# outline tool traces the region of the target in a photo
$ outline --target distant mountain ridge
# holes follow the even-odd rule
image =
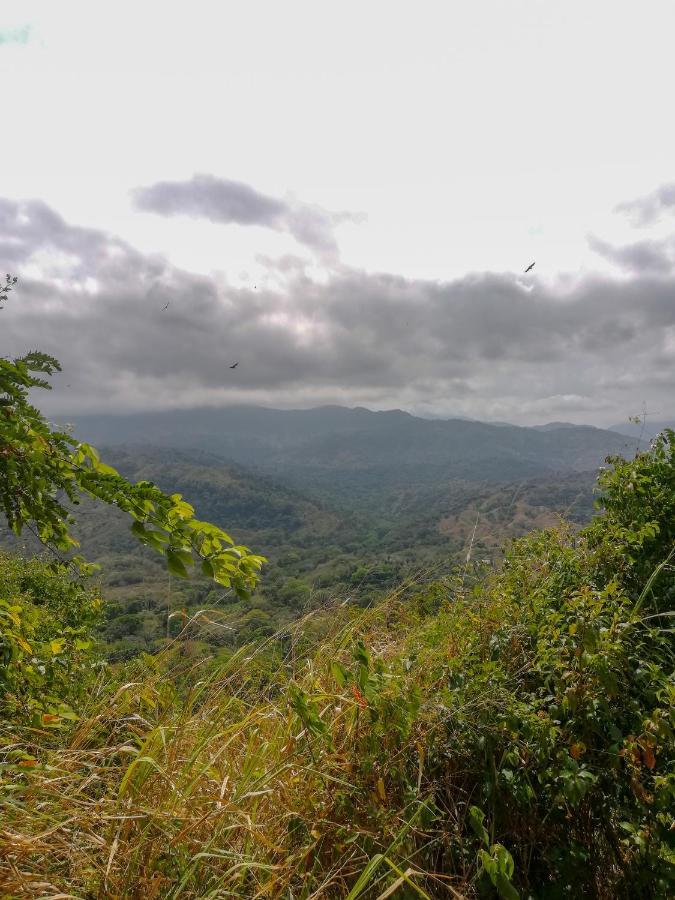
[[[562,429],[576,428],[581,427],[590,427],[588,426],[579,426],[573,423],[565,422],[551,422],[543,425],[532,426],[534,430],[543,431],[554,431]]]
[[[675,430],[675,419],[671,420],[652,420],[648,417],[643,426],[642,422],[637,424],[631,422],[621,423],[610,426],[609,430],[621,434],[635,438],[641,437],[645,440],[650,440],[663,430],[668,429]]]
[[[223,459],[281,477],[294,484],[336,492],[379,486],[413,483],[426,484],[453,479],[497,483],[569,472],[597,470],[607,455],[635,452],[633,443],[614,431],[576,425],[536,428],[490,424],[464,419],[432,420],[419,418],[400,410],[376,412],[361,408],[329,406],[306,410],[281,410],[247,406],[237,406],[215,409],[207,408],[122,415],[76,417],[73,422],[76,435],[97,445],[148,445],[211,452]]]

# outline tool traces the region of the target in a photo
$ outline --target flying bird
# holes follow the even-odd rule
[[[167,309],[170,303],[170,301],[168,301],[164,307],[161,309],[165,310]]]
[[[232,365],[228,367],[231,369],[235,369],[239,364],[239,362],[236,362]]]
[[[535,262],[533,262],[525,269],[525,273],[527,273],[532,269],[534,268],[535,264]]]

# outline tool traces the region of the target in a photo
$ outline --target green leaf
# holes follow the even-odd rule
[[[169,572],[173,575],[183,578],[188,578],[189,576],[188,572],[178,553],[172,550],[167,550],[167,564]]]
[[[514,861],[509,851],[500,843],[496,843],[490,848],[497,861],[499,871],[509,879],[513,876],[514,870]]]
[[[505,875],[501,872],[497,872],[493,882],[502,900],[520,900],[520,894]]]
[[[487,850],[481,848],[478,852],[478,857],[480,860],[481,865],[483,869],[488,875],[493,883],[494,884],[497,871],[497,864],[495,859],[489,854]]]
[[[191,552],[186,550],[174,549],[173,551],[176,555],[186,567],[194,566],[194,560]]]
[[[475,806],[471,806],[469,809],[469,823],[471,828],[484,846],[489,848],[489,835],[484,825],[485,814],[481,809]]]
[[[153,549],[163,553],[164,550],[164,546],[169,540],[167,536],[158,531],[152,531],[148,530],[145,534],[144,542]]]
[[[331,673],[340,688],[344,688],[352,676],[337,660],[333,660],[330,664]]]

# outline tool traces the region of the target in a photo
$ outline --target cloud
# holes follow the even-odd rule
[[[161,181],[145,187],[137,188],[133,193],[135,203],[138,209],[166,216],[181,215],[205,218],[213,222],[246,226],[258,226],[289,233],[299,242],[321,255],[336,256],[338,250],[334,234],[334,227],[342,221],[358,218],[348,213],[332,213],[319,207],[262,194],[247,184],[203,174],[195,174],[189,181]]]
[[[641,408],[644,398],[656,408],[672,409],[675,365],[675,282],[670,274],[647,267],[631,269],[631,277],[588,276],[565,288],[536,281],[529,291],[512,275],[476,274],[442,283],[359,270],[335,263],[327,278],[317,283],[302,260],[267,261],[272,289],[259,280],[257,290],[242,289],[180,269],[161,257],[145,255],[112,234],[69,224],[41,201],[0,201],[0,258],[5,269],[21,276],[13,301],[2,313],[2,353],[20,353],[35,346],[60,358],[64,371],[51,398],[40,392],[39,401],[49,414],[250,403],[281,406],[310,406],[328,402],[529,422],[560,417],[598,423],[616,421]]]
[[[44,265],[48,271],[56,272],[68,259],[73,262],[71,274],[73,278],[94,274],[101,268],[105,270],[109,259],[126,256],[138,263],[140,255],[121,240],[97,230],[68,225],[60,215],[39,199],[20,203],[0,197],[0,257],[5,267],[13,268],[24,265],[40,253],[45,257]]]
[[[212,221],[228,224],[257,225],[279,229],[288,210],[284,203],[274,198],[261,194],[248,185],[238,182],[216,178],[209,175],[196,175],[189,181],[161,181],[147,187],[138,188],[134,193],[138,208],[167,216],[181,214],[207,218]]]
[[[612,245],[592,235],[588,239],[590,247],[606,259],[623,269],[633,273],[664,274],[670,272],[673,268],[673,240],[647,240],[620,246]]]
[[[616,211],[628,215],[634,225],[641,226],[652,224],[665,212],[675,213],[675,183],[661,186],[651,193],[643,197],[630,201],[621,203],[616,207]]]

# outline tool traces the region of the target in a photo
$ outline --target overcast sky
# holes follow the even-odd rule
[[[20,287],[0,313],[0,353],[14,355],[36,346],[59,357],[64,369],[51,393],[33,398],[49,415],[245,403],[290,407],[332,402],[447,416],[455,414],[527,424],[560,419],[608,425],[646,409],[659,419],[675,418],[675,127],[673,116],[675,5],[672,1],[528,0],[277,2],[43,2],[5,0],[0,7],[0,69],[3,121],[0,149],[0,269],[19,275]]]

